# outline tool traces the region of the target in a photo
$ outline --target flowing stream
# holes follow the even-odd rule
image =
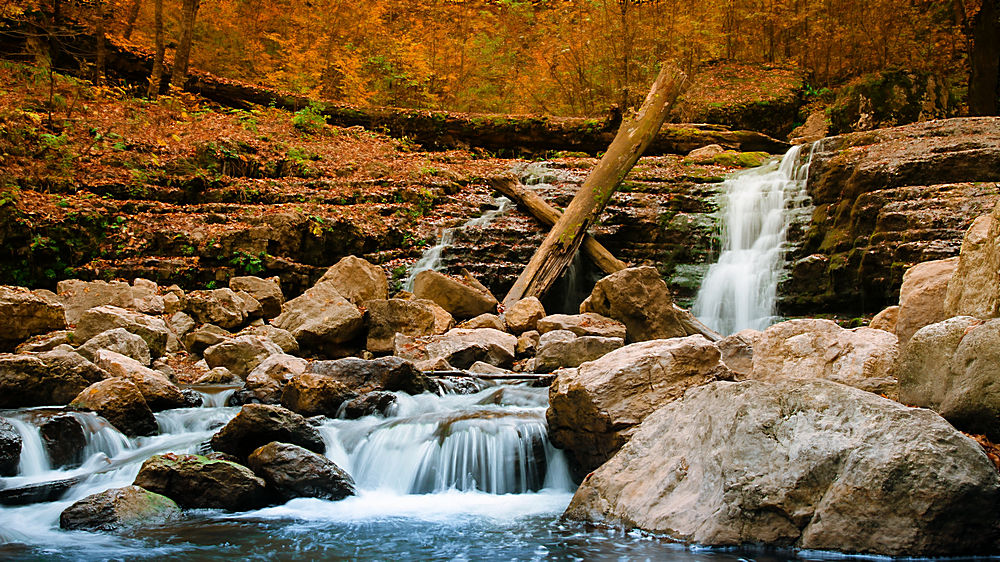
[[[787,228],[791,220],[810,205],[805,183],[816,144],[812,144],[803,164],[802,152],[805,145],[794,146],[778,161],[773,161],[760,167],[735,174],[724,182],[720,212],[722,227],[721,252],[717,263],[711,265],[698,293],[692,311],[705,324],[725,335],[747,328],[762,330],[776,321],[776,305],[777,287],[785,268],[784,255]]]

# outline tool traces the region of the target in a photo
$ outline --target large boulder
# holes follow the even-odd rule
[[[146,342],[152,358],[162,357],[166,347],[169,331],[165,323],[162,319],[123,309],[115,306],[106,305],[87,310],[81,316],[77,323],[74,334],[77,341],[85,342],[91,338],[106,331],[116,328],[123,328],[129,332],[141,336]]]
[[[2,324],[0,331],[0,351],[12,351],[16,346],[32,336],[66,328],[67,324],[63,307],[52,299],[20,287],[0,286],[0,317]]]
[[[357,493],[353,478],[329,459],[301,447],[286,443],[272,442],[255,450],[248,458],[248,466],[265,480],[269,488],[283,500],[289,500],[298,497],[312,497],[330,500],[340,500]]]
[[[243,335],[235,338],[223,341],[204,350],[203,355],[206,362],[210,368],[219,367],[224,367],[242,379],[246,378],[249,373],[268,357],[283,354],[282,349],[268,338],[254,335]]]
[[[718,382],[694,389],[650,415],[616,455],[583,481],[566,512],[567,518],[639,528],[706,545],[768,544],[811,549],[900,556],[972,555],[995,552],[1000,512],[1000,476],[980,447],[929,410],[909,408],[867,392],[826,380]]]
[[[504,319],[510,332],[516,335],[519,335],[526,331],[535,330],[538,321],[546,316],[544,307],[538,298],[533,296],[519,300],[504,312]]]
[[[131,381],[120,378],[111,378],[93,384],[86,388],[69,404],[70,408],[94,412],[103,417],[123,433],[133,436],[152,435],[157,431],[157,424],[154,416],[137,386]]]
[[[211,444],[214,450],[232,455],[240,459],[244,459],[257,448],[273,441],[278,441],[302,446],[314,452],[321,453],[325,452],[325,445],[318,431],[301,416],[282,407],[262,404],[247,404],[242,407],[241,411],[212,437]]]
[[[916,331],[924,326],[938,322],[947,318],[943,307],[950,279],[957,267],[959,257],[920,263],[908,269],[903,276],[895,329],[900,345],[905,345]]]
[[[96,360],[98,366],[106,371],[113,377],[119,377],[133,382],[139,390],[150,409],[155,412],[173,408],[185,407],[187,401],[181,390],[164,375],[159,372],[144,366],[139,362],[131,358],[108,350],[102,349],[97,352]]]
[[[690,334],[684,320],[683,312],[673,306],[673,302],[668,288],[655,268],[647,266],[625,269],[601,279],[595,286],[591,294],[580,306],[580,313],[593,312],[617,320],[625,324],[627,331],[627,341],[634,342],[686,336]]]
[[[966,232],[962,243],[958,265],[949,283],[943,308],[945,317],[965,315],[986,319],[1000,316],[1000,203],[989,214],[978,217]]]
[[[455,328],[442,335],[423,338],[410,338],[397,334],[394,355],[414,361],[422,361],[442,359],[456,368],[464,369],[479,361],[505,368],[512,366],[516,350],[517,340],[515,336],[491,328],[475,329],[463,329]]]
[[[128,487],[110,489],[86,497],[73,503],[60,514],[60,528],[67,530],[118,532],[140,527],[146,527],[164,524],[180,518],[181,512],[177,504],[168,497],[150,491],[138,486],[133,485]]]
[[[565,367],[577,367],[585,362],[597,359],[624,345],[624,339],[598,336],[578,336],[569,330],[555,330],[547,332],[541,336],[538,344],[534,367],[537,372],[546,373]]]
[[[426,336],[435,334],[437,321],[434,310],[424,302],[399,299],[365,301],[366,315],[368,328],[366,348],[373,353],[385,353],[393,351],[395,335],[399,333],[409,336]]]
[[[356,358],[347,358],[331,361],[316,361],[309,366],[308,371],[328,377],[341,382],[353,391],[362,394],[378,390],[406,392],[413,395],[437,389],[434,383],[420,372],[412,362],[399,357],[384,357],[372,360],[367,360]]]
[[[284,303],[281,314],[273,320],[272,324],[291,333],[296,339],[303,350],[315,351],[332,356],[343,356],[351,342],[360,336],[363,326],[363,315],[357,307],[341,295],[334,284],[328,281],[314,286],[295,299]]]
[[[281,394],[281,405],[290,410],[307,417],[322,415],[329,417],[336,417],[340,407],[343,403],[356,397],[357,393],[340,381],[325,375],[309,372],[294,376],[284,387]]]
[[[210,323],[225,329],[230,330],[241,327],[247,319],[247,315],[244,302],[234,290],[227,288],[220,289],[191,291],[187,296],[186,310],[198,323]]]
[[[129,357],[146,366],[150,365],[152,360],[148,345],[143,338],[122,328],[115,328],[96,335],[88,340],[75,351],[93,363],[96,359],[97,351],[102,349],[112,351]]]
[[[270,319],[280,314],[284,298],[277,278],[265,279],[253,276],[238,276],[230,279],[229,286],[234,292],[246,292],[261,305],[261,312],[264,318]]]
[[[386,274],[381,268],[355,256],[346,256],[326,271],[317,284],[327,282],[331,283],[341,295],[355,305],[360,305],[367,300],[383,300],[388,299],[388,280]]]
[[[167,453],[153,456],[144,462],[133,484],[170,498],[183,508],[197,509],[201,508],[220,509],[231,511],[243,511],[261,507],[267,503],[264,481],[246,467],[231,461],[211,459],[200,455]]]
[[[823,378],[893,398],[897,396],[898,388],[894,373],[894,364],[898,355],[897,337],[887,332],[864,327],[849,330],[842,328],[832,321],[821,319],[798,319],[775,324],[765,330],[753,347],[753,366],[751,378],[769,382],[785,378]]]
[[[721,363],[719,350],[701,335],[682,338],[648,341],[629,345],[614,351],[597,360],[582,364],[579,368],[559,371],[549,391],[549,407],[546,414],[551,442],[558,447],[565,449],[576,473],[582,475],[596,468],[609,459],[629,438],[637,425],[655,409],[681,396],[690,388],[729,377],[732,373]]]
[[[261,326],[250,326],[241,331],[238,336],[250,335],[257,336],[261,336],[269,339],[280,348],[284,353],[291,354],[296,354],[299,350],[298,344],[293,335],[286,330],[268,324]]]
[[[983,322],[970,316],[959,316],[926,326],[917,331],[900,353],[895,370],[899,387],[899,401],[904,404],[929,408],[939,412],[942,403],[946,400],[951,384],[951,374],[952,360],[959,345],[972,328]]]
[[[61,281],[57,283],[56,290],[59,299],[65,310],[66,322],[71,325],[77,324],[84,312],[92,308],[108,305],[123,308],[133,308],[135,299],[132,286],[123,281],[86,281],[75,279]]]
[[[439,272],[431,270],[420,271],[414,279],[413,294],[419,299],[427,299],[436,303],[458,319],[468,319],[484,313],[496,312],[498,300],[480,285],[469,280],[459,280]]]
[[[13,476],[17,474],[20,461],[20,457],[23,444],[23,440],[16,428],[5,419],[0,417],[0,477],[7,476]]]
[[[594,336],[614,338],[625,338],[627,331],[625,324],[613,319],[591,312],[573,315],[561,314],[554,314],[540,318],[536,323],[536,329],[541,334],[556,330],[568,330],[579,336]]]
[[[90,385],[107,377],[107,373],[75,352],[61,347],[39,355],[0,355],[0,408],[14,408],[53,405],[65,405]]]
[[[271,404],[277,404],[281,402],[282,391],[287,383],[297,375],[304,373],[307,367],[307,362],[303,359],[288,354],[270,355],[250,372],[246,379],[245,385],[248,390],[252,391],[255,397],[260,403]]]

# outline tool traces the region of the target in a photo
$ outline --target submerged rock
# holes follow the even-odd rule
[[[272,442],[255,450],[248,458],[248,466],[264,479],[270,489],[285,501],[298,497],[312,497],[330,500],[340,500],[357,493],[353,478],[329,459],[299,446],[286,443]]]
[[[75,530],[117,532],[134,528],[160,525],[181,518],[181,512],[177,504],[169,498],[137,486],[131,486],[111,489],[88,496],[72,504],[60,514],[60,528],[67,530]]]
[[[0,418],[0,476],[13,476],[17,474],[22,446],[22,439],[18,431],[7,421],[3,418]]]
[[[85,389],[69,404],[71,408],[94,412],[103,417],[124,434],[133,436],[154,434],[158,430],[155,418],[138,387],[131,381],[121,378],[111,378],[93,384]]]
[[[873,554],[920,556],[968,555],[995,552],[1000,512],[1000,476],[981,448],[931,411],[909,408],[867,392],[824,380],[785,380],[772,384],[755,381],[714,383],[693,390],[647,417],[626,445],[613,458],[585,479],[565,513],[571,519],[635,527],[706,545],[735,545],[755,543]]]
[[[244,459],[257,448],[273,441],[277,441],[299,445],[314,452],[321,453],[325,452],[325,445],[318,431],[302,416],[282,407],[262,404],[248,404],[243,406],[240,412],[211,438],[211,446],[217,451],[230,454],[240,459]]]
[[[154,456],[144,462],[133,484],[169,498],[182,507],[191,509],[206,508],[222,509],[230,511],[244,511],[261,507],[266,504],[268,499],[265,490],[265,482],[246,467],[230,461],[211,459],[202,455],[168,453]]]

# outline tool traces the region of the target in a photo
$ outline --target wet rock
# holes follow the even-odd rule
[[[317,283],[330,282],[339,294],[355,305],[360,305],[367,300],[388,300],[388,280],[386,274],[381,268],[355,256],[346,256],[327,270]]]
[[[185,407],[192,408],[198,408],[202,407],[204,403],[204,399],[201,393],[193,389],[188,388],[181,391],[185,399]]]
[[[721,354],[723,363],[733,372],[735,380],[742,380],[750,377],[752,372],[754,347],[760,339],[762,332],[755,330],[748,329],[742,330],[715,343]]]
[[[62,414],[47,419],[39,425],[40,433],[52,466],[57,468],[62,467],[74,468],[83,462],[83,451],[86,445],[86,437],[79,421],[72,414]]]
[[[337,380],[359,394],[380,390],[405,392],[409,394],[417,394],[434,389],[433,383],[418,370],[412,362],[399,357],[385,357],[371,360],[366,360],[355,358],[347,358],[331,361],[316,361],[309,365],[308,372],[322,375]]]
[[[59,348],[37,356],[27,355],[0,355],[0,408],[14,408],[50,405],[65,405],[91,384],[106,378],[108,374],[70,349]]]
[[[133,289],[128,283],[121,281],[84,281],[76,279],[58,281],[56,289],[59,299],[65,310],[66,322],[71,325],[77,324],[85,311],[92,308],[109,305],[121,308],[134,308],[134,298]]]
[[[242,299],[232,290],[228,288],[221,289],[193,291],[187,294],[186,310],[198,323],[209,323],[228,330],[237,329],[245,323],[247,316]]]
[[[544,307],[537,297],[528,297],[515,302],[504,314],[505,321],[510,332],[516,335],[520,335],[524,332],[536,329],[536,325],[538,321],[546,316]]]
[[[291,333],[296,339],[303,350],[317,352],[334,357],[343,355],[351,342],[360,336],[363,326],[363,315],[355,305],[340,295],[333,283],[326,282],[315,285],[300,296],[285,303],[281,315],[274,319],[272,324]]]
[[[512,335],[489,328],[466,330],[455,328],[443,335],[424,338],[408,338],[398,335],[395,342],[395,355],[414,361],[421,361],[439,358],[460,369],[468,368],[472,364],[479,361],[506,368],[512,366],[518,339]]]
[[[625,269],[601,279],[595,286],[591,294],[580,306],[580,313],[593,312],[617,320],[625,324],[627,331],[627,341],[634,342],[685,336],[689,333],[678,310],[673,307],[673,302],[668,288],[655,268],[645,266]]]
[[[131,436],[152,435],[158,430],[155,418],[137,386],[131,381],[120,378],[111,378],[93,384],[86,388],[68,405],[72,408],[87,411],[92,411],[103,417],[121,432]]]
[[[200,455],[168,453],[154,456],[144,462],[133,484],[170,498],[185,509],[221,509],[231,511],[244,511],[261,507],[267,503],[264,480],[254,475],[249,468],[233,462],[210,459]]]
[[[244,380],[224,367],[215,367],[197,379],[194,384],[201,385],[223,385],[242,384]]]
[[[366,348],[372,353],[384,353],[393,351],[395,334],[399,333],[409,336],[428,336],[436,333],[437,318],[433,309],[423,302],[399,299],[365,301],[366,315],[368,328]]]
[[[255,450],[248,458],[248,466],[265,480],[269,488],[285,501],[298,497],[312,497],[335,501],[357,494],[353,478],[329,459],[301,447],[286,443],[272,442]]]
[[[17,474],[22,446],[22,439],[18,431],[5,418],[0,418],[0,476],[13,476]]]
[[[281,348],[265,337],[250,335],[243,335],[221,342],[208,348],[203,352],[204,358],[209,367],[225,367],[231,372],[243,379],[264,360],[269,356],[283,354]]]
[[[304,417],[283,407],[260,404],[247,404],[242,407],[241,412],[211,438],[212,447],[217,451],[233,455],[243,460],[255,449],[272,441],[277,441],[299,445],[314,452],[321,453],[325,452],[325,445],[318,431],[306,422]]]
[[[899,351],[896,337],[886,332],[865,327],[849,330],[841,328],[834,321],[819,319],[800,319],[775,324],[765,330],[753,348],[753,369],[751,378],[768,382],[784,378],[823,378],[893,398],[898,395],[898,386],[894,374],[894,365]]]
[[[624,339],[595,336],[578,336],[569,330],[554,330],[541,335],[534,368],[537,372],[546,373],[565,367],[577,367],[585,362],[597,359],[624,345]]]
[[[873,329],[880,329],[892,333],[896,333],[896,327],[899,310],[899,306],[892,306],[884,309],[873,318],[869,324],[869,327]]]
[[[323,415],[329,417],[336,417],[341,405],[345,402],[356,397],[357,393],[342,382],[328,376],[309,372],[294,376],[284,387],[281,396],[281,404],[286,408],[304,416],[310,416]]]
[[[206,349],[230,339],[233,335],[229,332],[220,327],[211,324],[207,324],[199,328],[188,332],[183,338],[183,342],[185,347],[188,351],[199,355],[203,354]]]
[[[128,380],[136,385],[150,409],[157,411],[174,408],[185,407],[187,402],[179,388],[160,372],[153,370],[126,356],[107,350],[102,349],[97,352],[97,365],[113,376]]]
[[[546,316],[537,321],[537,330],[541,334],[556,330],[568,330],[579,336],[593,336],[617,338],[626,338],[626,328],[623,323],[594,313],[584,313],[576,315],[557,314]]]
[[[614,351],[597,360],[582,364],[579,368],[559,371],[549,391],[549,407],[546,414],[552,444],[565,450],[577,475],[582,476],[608,460],[630,437],[638,424],[655,409],[683,395],[688,389],[731,376],[729,370],[722,364],[719,350],[702,335],[644,342],[629,345]]]
[[[962,242],[958,265],[949,283],[944,304],[944,315],[948,317],[966,315],[984,319],[1000,316],[1000,219],[1000,203],[990,213],[977,218],[966,232]]]
[[[373,391],[352,399],[344,403],[342,410],[342,414],[344,418],[350,420],[359,418],[370,415],[375,415],[388,416],[391,409],[396,405],[398,400],[396,395],[392,392],[380,391]]]
[[[293,335],[286,330],[270,325],[262,326],[251,326],[241,331],[237,336],[249,335],[262,336],[270,340],[280,348],[284,353],[291,354],[296,354],[299,350],[298,344]]]
[[[527,357],[532,357],[535,355],[540,339],[540,334],[534,330],[531,330],[524,332],[518,337],[515,349],[516,357],[520,358]]]
[[[181,511],[174,501],[164,496],[134,485],[121,488],[114,488],[88,496],[72,504],[60,514],[60,528],[67,530],[118,532],[140,527],[156,526],[176,520],[181,517]]]
[[[565,515],[571,519],[635,527],[705,545],[734,545],[760,543],[810,549],[901,556],[968,555],[995,551],[1000,478],[980,447],[928,410],[914,409],[844,385],[815,379],[779,381],[773,384],[751,381],[735,383],[717,382],[693,390],[650,415],[615,456],[586,479],[576,493]]]
[[[151,357],[156,358],[163,355],[167,342],[169,331],[162,319],[149,316],[112,306],[101,306],[87,310],[83,313],[78,322],[74,333],[77,340],[84,342],[101,333],[116,328],[123,328],[129,332],[140,336],[146,341]]]
[[[129,357],[146,366],[150,365],[152,360],[148,346],[143,338],[122,328],[116,328],[101,333],[91,338],[78,348],[77,352],[91,362],[95,361],[98,350],[103,349],[115,352]]]
[[[463,329],[470,329],[489,328],[501,331],[506,331],[506,327],[504,323],[498,315],[486,313],[487,314],[482,314],[461,323],[456,327]]]
[[[4,322],[4,329],[0,331],[0,351],[10,351],[27,339],[32,336],[63,329],[67,327],[63,306],[52,299],[45,298],[39,294],[20,287],[0,286],[0,316]]]
[[[436,303],[456,318],[461,319],[471,318],[481,314],[495,312],[498,303],[495,297],[487,291],[468,282],[461,281],[436,271],[426,270],[419,273],[414,279],[414,286],[413,293],[419,299],[427,299]]]
[[[258,402],[268,404],[279,404],[281,400],[281,395],[286,383],[296,376],[304,373],[307,367],[307,362],[303,359],[291,355],[281,354],[268,357],[255,368],[246,378],[246,388],[252,392]]]
[[[231,278],[229,282],[230,289],[237,292],[242,291],[248,293],[260,304],[263,317],[269,319],[281,314],[281,306],[285,300],[276,277],[268,279],[252,276],[240,276]]]
[[[920,263],[908,269],[903,277],[896,323],[896,332],[900,345],[904,345],[916,331],[924,326],[938,322],[946,318],[943,308],[949,282],[958,264],[958,257],[947,259]]]

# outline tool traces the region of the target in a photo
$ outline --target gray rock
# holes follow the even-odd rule
[[[940,412],[942,403],[948,399],[952,376],[951,369],[955,352],[970,329],[983,322],[970,316],[959,316],[923,327],[914,334],[901,352],[895,368],[899,386],[899,401],[904,404],[932,409]]]
[[[248,466],[265,480],[269,488],[283,500],[289,500],[298,497],[312,497],[335,501],[357,494],[353,478],[329,459],[301,447],[286,443],[272,442],[255,450],[248,458]]]
[[[985,434],[990,440],[1000,441],[1000,392],[995,381],[1000,380],[1000,319],[992,319],[982,324],[970,328],[959,343],[950,362],[948,387],[938,409],[939,413],[958,428],[971,433]]]
[[[78,322],[74,333],[77,340],[84,342],[101,333],[116,328],[122,328],[141,337],[146,341],[151,357],[156,358],[164,354],[169,332],[163,319],[149,316],[112,306],[101,306],[87,310],[83,313]]]
[[[300,296],[285,303],[281,315],[274,319],[272,324],[291,333],[296,339],[303,350],[317,352],[336,357],[345,355],[350,343],[361,335],[363,327],[363,316],[359,309],[339,293],[333,283],[325,282],[313,286]]]
[[[595,336],[578,336],[569,330],[557,330],[547,332],[540,337],[534,369],[538,372],[543,373],[551,372],[559,368],[568,367],[576,367],[586,362],[597,359],[624,345],[624,339]]]
[[[77,349],[78,353],[90,361],[95,361],[98,350],[103,349],[115,352],[132,358],[146,366],[151,365],[151,357],[148,345],[143,338],[122,328],[114,328],[114,329],[103,332],[89,339]]]
[[[269,356],[283,354],[283,350],[266,337],[251,335],[243,335],[219,343],[204,350],[203,355],[209,367],[224,367],[234,374],[243,379],[264,360]]]
[[[583,482],[566,512],[568,518],[614,525],[623,524],[706,545],[769,544],[801,548],[899,556],[951,556],[995,552],[1000,511],[1000,477],[980,447],[930,411],[909,408],[867,392],[829,381],[814,379],[710,384],[693,390],[648,416],[622,450]]]
[[[118,532],[136,528],[160,525],[179,519],[182,515],[179,507],[173,500],[140,487],[132,485],[127,487],[111,489],[88,496],[72,504],[60,514],[60,528],[67,530]]]

